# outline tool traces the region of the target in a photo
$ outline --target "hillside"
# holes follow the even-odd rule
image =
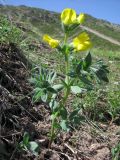
[[[33,40],[34,39],[39,42],[41,41],[43,34],[47,33],[54,36],[55,37],[58,35],[62,37],[61,24],[59,23],[60,15],[57,13],[48,11],[41,9],[34,8],[23,6],[16,7],[10,6],[0,6],[0,14],[3,15],[7,16],[12,22],[13,23],[17,25],[20,29],[22,29],[26,36],[26,37],[30,36]],[[112,24],[106,21],[97,19],[91,16],[86,14],[86,20],[84,24],[82,25],[89,27],[89,28],[94,30],[111,38],[119,42],[120,42],[120,25],[118,25]],[[90,34],[94,45],[94,47],[102,48],[111,50],[119,50],[119,46],[117,44],[113,44],[109,41],[102,38],[97,35],[93,34]],[[78,29],[77,32],[81,32],[81,29]]]

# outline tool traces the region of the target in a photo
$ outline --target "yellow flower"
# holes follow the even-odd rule
[[[73,43],[72,44],[76,52],[77,51],[84,51],[89,49],[90,47],[91,49],[92,43],[91,45],[90,39],[87,33],[84,32],[80,34],[75,38],[73,39]]]
[[[49,35],[45,34],[43,37],[43,40],[48,43],[51,47],[52,48],[57,48],[59,45],[59,41],[51,38]]]
[[[61,14],[61,20],[65,25],[69,25],[74,23],[76,20],[76,14],[75,10],[68,8],[67,8],[63,10]]]
[[[67,8],[63,10],[61,14],[61,20],[65,25],[69,25],[78,23],[79,24],[83,23],[84,19],[85,19],[85,15],[82,13],[77,17],[75,10],[68,8]]]
[[[77,18],[77,22],[81,24],[82,23],[84,22],[85,16],[82,12]]]

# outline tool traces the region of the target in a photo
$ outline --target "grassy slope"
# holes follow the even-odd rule
[[[0,14],[9,15],[9,17],[12,21],[12,22],[17,24],[17,26],[21,27],[27,35],[28,37],[28,35],[39,42],[40,41],[41,41],[43,33],[44,34],[49,34],[55,37],[59,36],[60,39],[63,36],[61,28],[60,19],[60,15],[54,12],[50,12],[42,9],[39,9],[22,6],[17,7],[9,6],[2,7],[4,6],[0,7]],[[85,25],[100,32],[117,40],[119,40],[120,34],[120,26],[118,25],[114,25],[108,22],[101,20],[96,19],[89,15],[86,15],[86,20],[84,24]],[[105,40],[98,38],[96,35],[90,34],[93,42],[94,46],[105,50],[119,50],[120,47],[109,42]],[[76,31],[79,32],[80,32],[80,30]]]

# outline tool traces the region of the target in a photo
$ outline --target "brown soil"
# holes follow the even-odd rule
[[[81,124],[79,128],[67,133],[59,133],[58,137],[55,140],[50,149],[48,149],[48,144],[49,142],[48,135],[50,127],[50,110],[47,105],[42,103],[32,104],[31,96],[32,88],[28,82],[28,79],[31,73],[29,72],[31,65],[23,55],[22,53],[15,45],[11,44],[12,45],[1,45],[0,48],[0,160],[62,160],[60,159],[67,160],[111,160],[111,148],[115,146],[118,142],[120,138],[120,127],[113,124],[112,125],[97,123],[97,126],[89,120]],[[20,150],[17,149],[17,145],[22,139],[23,135],[25,131],[29,133],[30,137],[30,140],[35,141],[40,144],[39,157],[34,157],[31,153]]]

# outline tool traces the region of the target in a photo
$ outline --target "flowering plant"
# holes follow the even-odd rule
[[[35,84],[35,93],[33,97],[34,102],[35,101],[39,101],[40,99],[43,101],[48,103],[51,109],[51,124],[50,139],[49,148],[54,140],[61,129],[65,131],[71,130],[70,129],[70,127],[72,123],[77,125],[80,121],[80,115],[79,113],[81,109],[80,107],[74,109],[68,110],[66,106],[67,102],[68,99],[71,94],[77,95],[85,93],[90,90],[93,89],[96,83],[100,83],[102,81],[108,82],[107,73],[108,73],[107,66],[103,64],[102,60],[95,63],[92,62],[92,57],[90,51],[89,51],[92,46],[89,35],[85,32],[83,32],[76,37],[70,42],[68,40],[70,32],[74,30],[82,24],[84,20],[85,16],[84,14],[80,14],[77,18],[76,12],[72,9],[66,8],[61,14],[61,18],[62,26],[64,34],[64,41],[57,40],[52,38],[48,35],[44,34],[43,39],[46,43],[48,43],[51,48],[54,48],[58,50],[63,55],[65,62],[65,75],[64,79],[59,77],[59,81],[55,81],[57,74],[48,70],[42,69],[42,68],[37,72],[31,80],[31,82]],[[77,53],[82,52],[83,55],[84,58],[80,59],[76,59],[74,55],[79,54]],[[83,51],[88,51],[87,54],[83,54],[85,52]],[[57,84],[55,83],[58,82]]]

